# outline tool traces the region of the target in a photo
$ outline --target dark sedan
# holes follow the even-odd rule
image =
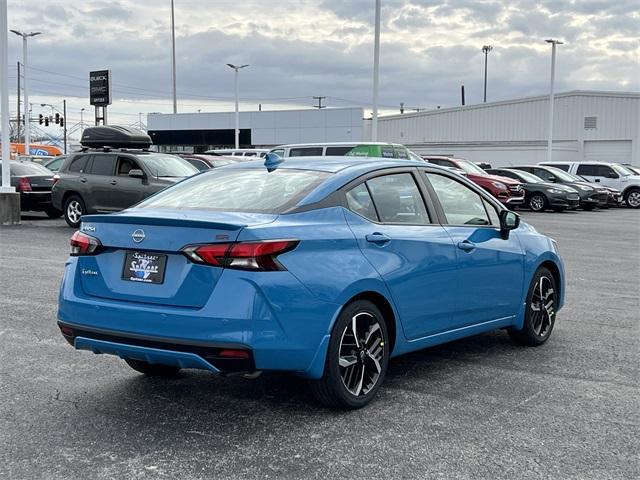
[[[52,206],[51,199],[51,191],[55,182],[54,177],[54,173],[38,163],[10,161],[10,174],[11,184],[20,194],[20,199],[21,211],[43,211],[51,218],[57,218],[61,216],[62,212]],[[2,167],[0,164],[0,175],[2,171]]]
[[[560,169],[553,167],[537,165],[523,165],[510,168],[531,173],[540,178],[544,181],[555,184],[561,184],[572,188],[576,190],[580,197],[580,207],[585,210],[592,210],[599,206],[607,206],[608,196],[606,190],[601,192],[599,188],[593,185],[583,181]]]
[[[549,209],[559,212],[568,209],[577,209],[580,203],[580,197],[575,188],[555,183],[549,183],[544,181],[539,177],[531,173],[524,171],[505,168],[494,168],[486,170],[488,173],[514,179],[521,182],[525,191],[525,205],[529,207],[532,211],[543,211]]]

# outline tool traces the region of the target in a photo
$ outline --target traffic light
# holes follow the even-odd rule
[[[55,113],[55,123],[57,126],[60,122],[60,115],[59,113]]]
[[[39,114],[39,124],[42,125],[44,121],[44,117],[43,114]]]
[[[60,117],[59,121],[59,125],[60,127],[64,127],[64,118],[62,117]]]
[[[49,126],[49,119],[48,117],[44,117],[44,126],[47,127]]]

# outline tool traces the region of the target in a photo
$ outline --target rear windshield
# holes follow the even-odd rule
[[[224,169],[209,171],[186,180],[164,190],[160,193],[139,204],[136,208],[163,209],[210,210],[234,212],[279,213],[294,205],[331,174],[324,172],[289,169],[278,169],[269,173],[265,168],[247,169]]]
[[[39,164],[35,163],[17,163],[12,165],[11,163],[10,170],[13,175],[52,175],[51,171],[45,167]]]
[[[154,154],[142,155],[138,157],[143,161],[153,175],[159,177],[185,177],[190,176],[198,172],[199,170],[185,160],[177,156],[168,154]]]

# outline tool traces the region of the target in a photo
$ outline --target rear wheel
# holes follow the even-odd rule
[[[125,358],[125,362],[133,369],[139,372],[149,376],[173,376],[177,375],[180,370],[179,367],[157,364],[151,364],[147,362],[143,361]]]
[[[66,200],[64,204],[64,217],[66,222],[69,226],[74,228],[78,228],[81,222],[81,217],[86,211],[85,205],[81,197],[77,195],[70,195]]]
[[[323,378],[312,383],[312,389],[317,399],[326,406],[348,409],[361,408],[371,401],[382,383],[386,374],[390,350],[387,328],[381,312],[375,305],[367,301],[361,300],[352,303],[343,310],[334,327],[329,344]]]
[[[532,211],[537,212],[544,211],[546,208],[548,203],[546,198],[543,194],[535,193],[530,197],[529,202],[529,206]]]
[[[48,217],[53,219],[62,216],[63,212],[53,207],[52,207],[45,209],[45,212]]]
[[[518,330],[512,328],[508,330],[511,339],[517,344],[531,346],[537,346],[542,344],[547,341],[553,329],[555,322],[557,303],[557,288],[554,277],[547,268],[541,267],[536,273],[533,278],[528,292],[525,316],[523,328]]]
[[[633,189],[626,192],[624,198],[625,202],[629,208],[640,208],[640,189]]]

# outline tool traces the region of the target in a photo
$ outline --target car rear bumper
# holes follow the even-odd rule
[[[183,362],[191,368],[201,368],[222,373],[261,370],[281,370],[294,372],[312,379],[321,376],[328,336],[333,322],[340,309],[340,305],[319,300],[288,272],[263,272],[273,278],[274,284],[265,286],[249,281],[246,272],[230,270],[223,271],[224,281],[219,282],[206,304],[201,308],[164,306],[147,303],[115,300],[90,296],[83,292],[79,280],[73,282],[78,258],[71,258],[67,263],[59,297],[58,319],[63,334],[75,348],[116,355],[126,358],[143,359],[145,354],[156,363]],[[240,349],[249,352],[250,364],[232,366],[220,361],[219,349]],[[71,335],[65,334],[63,327],[71,328]]]
[[[51,191],[33,191],[31,192],[20,192],[21,211],[44,211],[52,206]]]

